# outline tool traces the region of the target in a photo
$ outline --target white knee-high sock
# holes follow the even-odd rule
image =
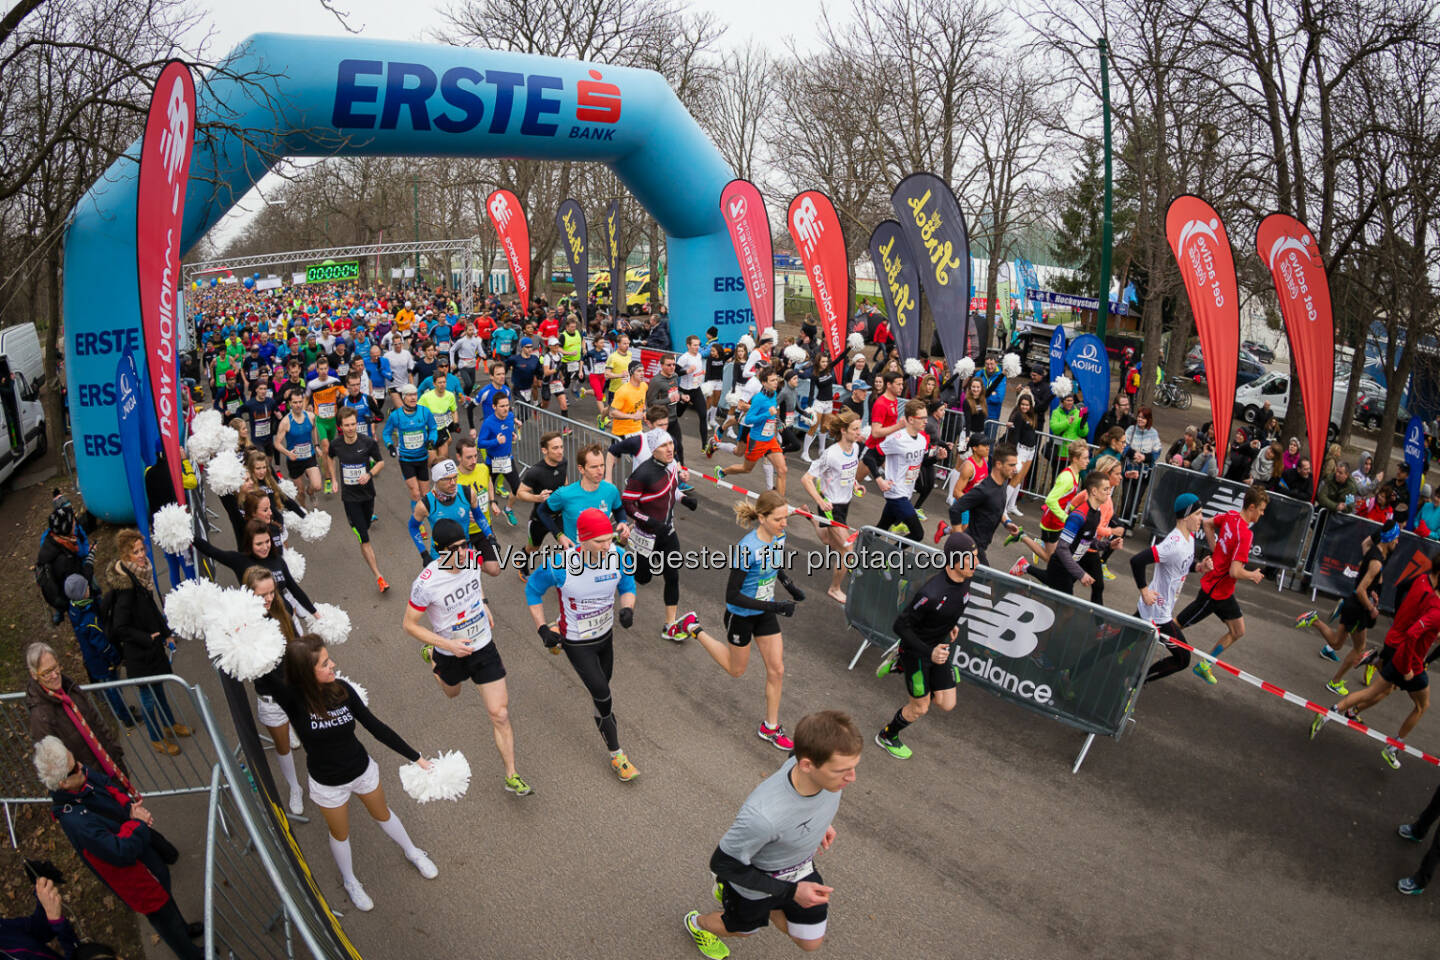
[[[807,433],[804,440],[802,448],[802,456],[808,456],[811,447],[815,439],[815,434],[811,433]]]
[[[331,836],[329,842],[331,851],[344,884],[349,884],[357,882],[353,870],[350,840],[338,840]]]
[[[396,814],[391,809],[389,819],[382,821],[377,821],[378,825],[386,835],[401,847],[406,856],[410,857],[419,852],[417,847],[413,843],[403,825]]]
[[[298,780],[293,752],[285,754],[276,754],[277,764],[286,782],[292,791],[301,791],[301,786]]]
[[[765,482],[765,489],[773,489],[774,485],[774,470],[772,464],[767,460],[763,465],[763,470]]]

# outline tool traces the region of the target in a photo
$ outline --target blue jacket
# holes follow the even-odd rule
[[[1002,370],[998,370],[992,375],[983,370],[978,373],[985,391],[988,418],[992,420],[1000,420],[1001,411],[1006,394],[1006,379]]]
[[[148,914],[161,909],[170,901],[170,879],[168,868],[155,848],[155,836],[145,824],[129,817],[130,797],[100,771],[86,768],[86,782],[77,792],[53,791],[51,813],[81,858],[108,888],[129,907],[139,913]]]
[[[48,958],[54,960],[72,957],[79,944],[74,930],[69,920],[63,916],[58,920],[51,922],[37,899],[34,912],[29,917],[0,918],[0,955],[22,958]],[[53,941],[59,946],[59,952],[48,945]]]

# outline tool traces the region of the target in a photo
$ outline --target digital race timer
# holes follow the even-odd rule
[[[305,283],[335,281],[344,281],[357,280],[360,275],[359,261],[347,261],[345,262],[329,262],[307,266],[305,273]]]

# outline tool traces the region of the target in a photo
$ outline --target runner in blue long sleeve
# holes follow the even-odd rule
[[[517,525],[518,521],[512,509],[514,493],[520,486],[518,472],[514,466],[513,445],[518,429],[508,395],[497,395],[494,399],[494,411],[484,419],[475,439],[477,446],[486,453],[491,476],[495,484],[497,496],[504,496],[506,501],[504,509],[507,519],[512,526]]]
[[[432,412],[418,405],[418,389],[408,382],[400,388],[401,407],[390,412],[382,431],[382,441],[397,458],[412,502],[417,501],[429,491],[430,486],[428,458],[430,449],[435,444],[438,432]]]

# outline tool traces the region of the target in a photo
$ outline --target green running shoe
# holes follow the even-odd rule
[[[922,523],[928,520],[926,513],[922,510],[917,509],[915,512],[917,517]]]
[[[1202,678],[1208,683],[1212,685],[1216,684],[1217,680],[1213,674],[1209,662],[1203,660],[1196,664],[1193,670],[1194,674]]]
[[[533,792],[529,784],[518,775],[512,776],[507,776],[504,781],[505,790],[522,797],[529,795]]]
[[[1312,741],[1316,737],[1326,722],[1328,717],[1324,714],[1317,714],[1311,722],[1310,727],[1309,737]]]
[[[730,954],[728,947],[716,936],[700,928],[696,922],[699,917],[698,911],[689,911],[684,918],[685,926],[696,946],[702,955],[713,960],[725,960]]]
[[[1109,581],[1113,581],[1118,577],[1109,569],[1108,565],[1102,564],[1102,573],[1105,580]]]
[[[715,879],[713,885],[712,893],[717,903],[723,904],[723,883],[717,879]]]
[[[714,468],[713,473],[716,479],[723,480],[725,479],[726,475],[724,468],[718,466]]]
[[[1332,693],[1341,697],[1348,696],[1349,692],[1343,679],[1338,682],[1328,682],[1325,687]]]
[[[1318,611],[1314,610],[1310,610],[1298,616],[1295,622],[1296,629],[1306,629],[1315,625],[1319,619]]]
[[[876,670],[876,677],[881,680],[888,675],[898,661],[899,644],[897,643],[883,655],[882,660]]]
[[[1401,765],[1398,755],[1397,748],[1387,745],[1382,751],[1381,755],[1383,760],[1393,769],[1399,769]]]
[[[892,757],[903,760],[911,758],[913,754],[913,750],[897,739],[885,737],[882,730],[875,735],[875,743],[885,749]]]
[[[1373,681],[1377,668],[1373,663],[1370,663],[1365,666],[1363,675],[1364,683],[1367,687],[1370,686]]]

